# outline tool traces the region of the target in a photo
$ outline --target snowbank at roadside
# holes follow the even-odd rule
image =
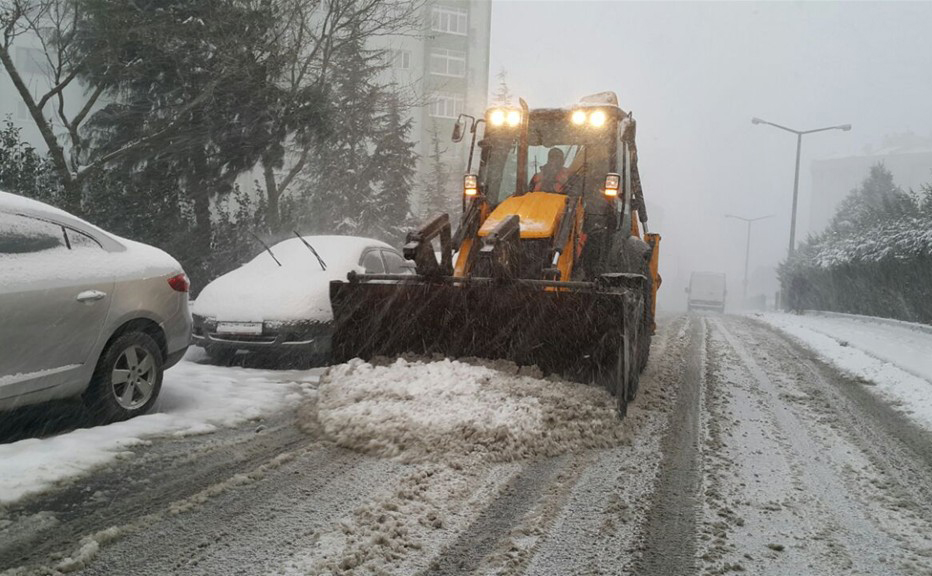
[[[30,493],[39,492],[64,479],[84,474],[96,467],[127,455],[130,447],[146,443],[146,438],[154,436],[199,434],[238,424],[293,404],[302,396],[300,382],[316,382],[320,371],[277,371],[211,366],[184,360],[166,372],[158,403],[149,414],[109,425],[80,429],[46,438],[33,438],[0,445],[0,504],[12,502]],[[187,358],[198,353],[192,350]]]
[[[622,432],[612,397],[601,388],[562,381],[555,378],[543,379],[520,371],[513,364],[502,362],[477,365],[459,361],[411,362],[400,359],[387,366],[376,366],[357,360],[332,368],[321,380],[317,408],[317,419],[326,433],[342,446],[365,453],[414,461],[436,454],[476,455],[498,461],[507,461],[539,455],[553,455],[577,449],[610,446],[618,442]]]
[[[908,415],[918,424],[932,431],[932,335],[926,326],[860,316],[811,314],[797,315],[772,313],[759,315],[762,320],[801,341],[843,372],[875,384],[879,394]]]

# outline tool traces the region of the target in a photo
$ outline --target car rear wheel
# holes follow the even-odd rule
[[[104,423],[122,420],[147,412],[157,399],[161,387],[164,368],[162,355],[158,346],[152,337],[142,332],[130,332],[121,335],[109,344],[101,356],[85,396],[85,403],[93,418],[99,422]]]

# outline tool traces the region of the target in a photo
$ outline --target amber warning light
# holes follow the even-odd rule
[[[611,173],[606,176],[603,193],[607,196],[612,197],[617,197],[620,189],[620,176],[617,174]]]
[[[474,174],[468,174],[464,176],[464,195],[468,197],[472,197],[476,196],[478,192],[477,181],[477,176]]]

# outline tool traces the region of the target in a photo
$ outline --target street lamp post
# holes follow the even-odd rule
[[[794,183],[792,209],[790,235],[788,256],[792,256],[795,250],[796,219],[798,198],[798,187],[801,149],[802,136],[808,134],[824,131],[835,130],[849,131],[852,125],[848,124],[799,131],[755,117],[751,119],[752,124],[765,124],[797,135],[797,144]]]
[[[748,276],[749,266],[749,254],[751,231],[751,224],[756,221],[773,217],[775,215],[770,215],[753,218],[747,218],[730,214],[726,214],[725,217],[737,219],[746,222],[747,226],[746,244],[746,248],[744,268],[743,291],[743,303],[746,303],[749,280]]]

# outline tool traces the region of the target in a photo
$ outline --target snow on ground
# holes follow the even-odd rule
[[[305,397],[302,384],[316,384],[321,370],[299,371],[279,371],[221,367],[196,363],[199,350],[191,350],[183,361],[166,372],[158,402],[150,413],[124,422],[76,430],[47,438],[32,438],[0,445],[0,461],[2,465],[0,476],[0,504],[12,502],[28,494],[41,491],[59,481],[83,474],[114,459],[130,455],[128,448],[148,442],[147,438],[155,436],[200,434],[253,419],[295,403]]]
[[[772,313],[759,315],[765,322],[800,340],[841,371],[876,385],[878,393],[909,416],[920,425],[932,431],[932,330],[929,326],[851,315],[809,313],[802,315]]]
[[[554,455],[576,449],[606,447],[617,443],[621,435],[621,427],[614,408],[614,399],[601,388],[561,381],[555,378],[542,379],[505,362],[476,365],[459,361],[419,362],[399,359],[389,366],[376,366],[357,360],[333,368],[321,379],[317,417],[325,432],[341,446],[384,457],[399,457],[407,461],[418,461],[435,454],[474,455],[498,461],[508,461],[538,455]]]

